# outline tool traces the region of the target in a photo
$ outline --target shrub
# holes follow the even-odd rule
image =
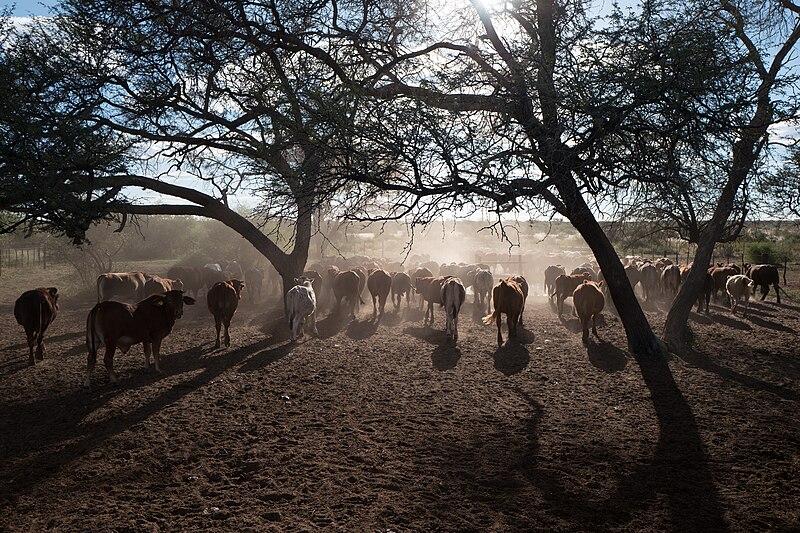
[[[782,255],[777,244],[767,241],[750,243],[747,247],[747,258],[750,263],[755,264],[782,264]]]

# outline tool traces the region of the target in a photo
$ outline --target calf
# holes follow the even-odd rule
[[[122,273],[105,273],[98,276],[96,284],[97,288],[98,303],[110,300],[115,297],[121,300],[135,302],[144,298],[144,290],[146,281],[151,277],[142,272],[124,272]]]
[[[441,299],[445,308],[446,318],[446,334],[447,338],[452,338],[455,343],[458,339],[458,316],[462,305],[466,297],[466,290],[463,284],[459,278],[449,278],[443,284],[441,290]]]
[[[550,300],[554,296],[556,296],[556,300],[559,318],[563,313],[563,304],[566,298],[572,297],[574,290],[584,281],[590,280],[590,276],[586,274],[578,274],[569,276],[563,275],[558,276],[555,281],[555,290],[550,296]]]
[[[230,347],[230,338],[229,331],[230,323],[238,307],[239,300],[241,299],[241,291],[245,287],[245,283],[237,279],[215,283],[208,291],[206,297],[208,309],[214,317],[216,333],[215,350],[220,348],[220,338],[221,326],[224,325],[224,343],[226,347]]]
[[[504,279],[494,286],[492,293],[494,304],[494,311],[482,320],[487,325],[496,319],[498,347],[502,346],[503,341],[501,331],[502,312],[506,314],[509,333],[509,338],[517,336],[517,326],[524,303],[524,298],[522,290],[518,283],[510,279]]]
[[[746,265],[746,275],[753,280],[755,286],[761,287],[761,302],[765,299],[769,291],[770,284],[774,287],[777,303],[781,304],[779,284],[779,272],[776,266],[769,264],[760,264],[758,265]]]
[[[98,349],[103,345],[106,346],[104,362],[112,383],[116,384],[118,380],[113,370],[113,357],[117,347],[125,354],[133,344],[143,343],[145,359],[145,368],[149,370],[151,350],[154,358],[156,372],[161,373],[159,366],[160,350],[163,339],[171,332],[176,320],[182,317],[184,304],[193,305],[196,301],[179,290],[173,290],[163,294],[153,295],[135,304],[129,304],[113,301],[100,302],[93,307],[87,318],[87,327],[86,342],[88,350],[86,378],[84,384],[86,388],[90,388],[90,379],[96,363]]]
[[[732,314],[735,314],[739,298],[744,298],[744,311],[742,317],[746,316],[750,297],[756,285],[753,281],[745,275],[737,274],[728,278],[726,282],[726,291],[729,297]]]
[[[592,331],[596,338],[600,339],[596,329],[596,318],[603,309],[605,300],[602,288],[603,282],[584,281],[573,291],[573,303],[582,328],[582,340],[584,344],[588,343],[589,337],[589,320],[591,317]]]
[[[313,287],[313,281],[307,278],[302,277],[300,278],[295,278],[296,285],[289,290],[286,295],[287,311],[289,319],[289,327],[291,334],[291,341],[294,342],[304,335],[304,327],[307,319],[310,324],[314,335],[318,335],[315,318],[316,310],[316,296]]]
[[[421,295],[423,300],[428,302],[428,307],[424,319],[424,325],[432,327],[434,318],[434,304],[438,304],[443,305],[441,289],[445,281],[452,276],[446,276],[444,277],[424,277],[416,278],[415,282],[416,292]]]
[[[378,310],[381,318],[384,313],[386,301],[391,290],[392,282],[391,276],[385,271],[381,269],[375,269],[369,275],[367,281],[367,286],[371,296],[373,305],[373,320],[378,314]]]
[[[347,298],[350,308],[350,313],[354,318],[359,302],[364,305],[364,301],[361,299],[359,286],[360,284],[360,278],[356,272],[351,270],[337,273],[334,279],[333,286],[334,295],[336,299],[336,310],[338,311],[341,307],[341,302],[343,298]]]
[[[488,269],[483,269],[479,268],[475,273],[473,291],[474,289],[474,304],[480,314],[489,313],[491,308],[491,292],[493,287],[494,281],[492,274]]]
[[[392,301],[396,310],[399,309],[403,296],[405,293],[408,308],[410,307],[411,289],[411,280],[407,273],[401,272],[395,272],[392,276],[391,291]]]
[[[46,330],[56,317],[58,309],[58,292],[56,287],[40,288],[24,292],[16,301],[14,308],[14,315],[18,324],[24,328],[29,349],[29,365],[35,365],[35,359],[42,360],[46,351],[43,341],[43,337]],[[34,344],[36,344],[36,349],[34,355]]]

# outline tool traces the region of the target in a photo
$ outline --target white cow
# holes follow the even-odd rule
[[[289,318],[289,326],[291,333],[291,342],[295,341],[304,334],[304,326],[307,318],[311,324],[313,333],[318,336],[315,318],[316,308],[316,297],[312,285],[312,280],[304,277],[295,278],[296,285],[289,290],[286,296],[286,306]]]
[[[746,316],[750,296],[753,292],[755,285],[754,281],[742,274],[728,277],[726,284],[726,290],[730,300],[731,311],[734,315],[739,298],[744,298],[744,311],[742,317]]]
[[[466,297],[466,292],[462,282],[459,278],[448,278],[443,284],[441,290],[441,300],[445,308],[446,316],[446,336],[453,339],[455,343],[458,339],[458,317],[460,309]]]

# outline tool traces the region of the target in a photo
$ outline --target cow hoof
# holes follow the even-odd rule
[[[216,342],[214,348],[215,350],[220,349],[221,345],[220,342]]]

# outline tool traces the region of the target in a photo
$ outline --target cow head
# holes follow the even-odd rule
[[[159,298],[154,304],[160,307],[163,306],[172,311],[176,319],[182,318],[183,313],[183,308],[184,304],[189,305],[195,305],[195,299],[183,295],[183,291],[179,290],[171,290],[164,293],[162,298]]]
[[[233,279],[229,281],[231,285],[234,289],[238,298],[241,299],[241,292],[244,287],[245,287],[245,283],[242,281],[237,279]]]
[[[294,281],[296,285],[306,286],[311,287],[313,283],[313,279],[304,276],[300,276],[302,277],[295,278]]]
[[[57,303],[58,299],[58,289],[55,287],[51,287],[46,289],[52,299],[54,307],[57,309],[59,308]]]

